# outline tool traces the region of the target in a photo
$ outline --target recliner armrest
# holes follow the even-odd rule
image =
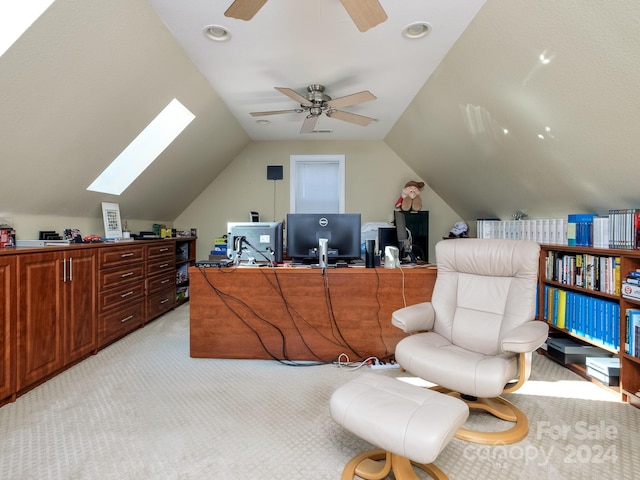
[[[541,346],[547,340],[549,327],[547,323],[540,321],[531,321],[516,328],[508,332],[502,339],[501,346],[503,351],[522,353],[532,352]]]
[[[427,331],[433,329],[435,318],[435,312],[431,302],[423,302],[396,310],[392,315],[392,324],[407,333],[413,333],[421,331]]]

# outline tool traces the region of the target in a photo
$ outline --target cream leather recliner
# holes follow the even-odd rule
[[[499,395],[513,392],[527,380],[530,372],[532,353],[546,341],[549,325],[535,319],[536,289],[540,247],[536,242],[523,240],[471,239],[441,240],[436,246],[437,274],[431,301],[406,307],[394,312],[392,316],[393,325],[411,334],[398,343],[395,350],[396,359],[400,366],[412,374],[437,385],[435,389],[456,395],[466,401],[470,408],[479,408],[504,420],[516,423],[510,429],[496,432],[482,432],[461,428],[455,436],[460,439],[485,444],[503,444],[514,443],[526,437],[529,428],[526,415]]]

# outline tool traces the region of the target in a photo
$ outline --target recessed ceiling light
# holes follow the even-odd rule
[[[256,121],[256,123],[260,125],[267,125],[271,123],[269,120],[263,119],[261,119]]]
[[[208,38],[212,40],[221,42],[228,41],[231,37],[231,35],[227,28],[217,25],[207,25],[203,30],[204,35]]]
[[[431,24],[424,22],[415,22],[410,24],[404,28],[402,34],[407,38],[414,39],[421,38],[425,36],[430,33],[431,29]]]

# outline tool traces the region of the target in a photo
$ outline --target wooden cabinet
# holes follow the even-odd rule
[[[625,342],[627,338],[626,311],[630,308],[640,308],[640,300],[626,299],[620,293],[620,282],[625,279],[629,272],[640,268],[640,250],[619,250],[553,245],[541,245],[539,281],[538,318],[552,322],[549,299],[549,289],[554,290],[586,302],[583,306],[572,307],[575,311],[573,318],[566,320],[564,325],[550,325],[550,334],[556,336],[568,336],[585,345],[594,345],[607,351],[620,358],[620,387],[611,387],[621,393],[622,399],[640,407],[640,359],[625,352]],[[571,364],[566,366],[586,378],[585,366],[580,364]],[[578,263],[578,268],[582,268],[582,281],[575,281],[576,259]],[[581,326],[575,327],[576,322],[586,321],[585,327]],[[563,271],[559,276],[558,265],[563,265]],[[589,267],[593,257],[596,267]],[[587,275],[594,278],[587,281]],[[598,322],[599,315],[604,317]]]
[[[95,252],[91,249],[21,255],[17,258],[18,269],[17,374],[17,391],[35,383],[96,349],[96,324],[95,320],[96,304],[95,295],[96,261]]]
[[[634,300],[622,297],[620,299],[621,324],[620,331],[621,338],[620,359],[620,379],[621,391],[624,399],[640,408],[640,358],[627,353],[624,346],[627,335],[626,312],[628,308],[640,309],[640,300]],[[621,256],[621,279],[625,279],[629,272],[640,269],[640,251],[635,251],[633,256],[629,255],[625,255]]]
[[[175,251],[176,245],[174,241],[165,241],[164,243],[151,245],[147,245],[146,260],[146,282],[147,288],[146,321],[154,319],[175,307]]]
[[[97,256],[95,250],[78,250],[65,255],[63,267],[63,276],[66,272],[66,277],[63,281],[65,292],[63,335],[64,341],[64,361],[65,365],[69,364],[96,351],[97,347],[97,324],[96,320],[97,290],[96,286]]]
[[[0,366],[0,404],[15,393],[15,372],[16,364],[15,325],[16,291],[15,278],[16,262],[15,258],[7,256],[0,256],[0,362],[2,362]]]
[[[62,247],[20,248],[0,252],[0,404],[13,399],[71,365],[142,326],[147,322],[174,308],[176,304],[176,246],[178,242],[188,244],[190,253],[187,259],[179,259],[180,264],[195,262],[195,238],[130,242],[123,244],[75,245]]]
[[[100,255],[98,281],[98,303],[99,307],[98,324],[98,344],[102,347],[143,325],[145,318],[145,276],[146,270],[145,261],[145,246],[132,243],[130,245],[113,247],[100,249]]]

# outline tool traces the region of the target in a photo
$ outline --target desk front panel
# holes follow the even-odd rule
[[[327,269],[324,276],[320,269],[286,268],[201,269],[193,267],[189,269],[190,285],[190,349],[191,357],[333,361],[343,352],[353,361],[373,356],[382,358],[393,355],[397,342],[406,335],[391,324],[391,313],[402,306],[431,300],[437,270],[425,268],[397,269],[369,269],[361,268]]]

